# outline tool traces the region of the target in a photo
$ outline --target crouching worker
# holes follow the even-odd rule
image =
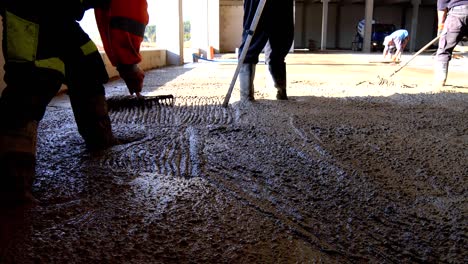
[[[408,43],[410,38],[409,35],[408,31],[404,29],[400,29],[395,31],[391,34],[390,35],[385,37],[383,44],[385,46],[383,52],[383,59],[387,59],[387,54],[393,62],[399,61],[401,60],[401,56]]]
[[[90,150],[103,149],[119,143],[113,135],[105,97],[104,85],[109,79],[102,59],[95,45],[77,22],[83,17],[85,10],[94,8],[98,25],[106,52],[128,87],[131,94],[139,94],[142,89],[144,73],[137,65],[141,60],[139,49],[148,19],[146,0],[74,0],[70,1],[2,0],[1,11],[3,30],[3,52],[5,59],[5,79],[6,86],[0,98],[0,208],[20,206],[33,202],[32,185],[35,174],[37,129],[49,103],[59,90],[63,83],[67,85],[71,104],[79,132]]]

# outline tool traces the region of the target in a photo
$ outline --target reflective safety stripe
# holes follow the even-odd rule
[[[6,59],[9,60],[26,61],[31,62],[35,60],[37,51],[39,29],[39,25],[35,23],[31,22],[19,17],[12,13],[7,11],[5,17],[6,15],[6,34],[7,44],[6,42],[7,50]]]
[[[85,44],[81,46],[81,49],[84,55],[86,56],[93,53],[98,51],[98,50],[96,46],[93,41],[90,40]]]
[[[146,25],[142,23],[135,20],[123,17],[112,17],[110,23],[110,27],[113,29],[120,29],[122,30],[130,33],[137,36],[144,37],[144,34]]]
[[[64,75],[65,75],[65,65],[63,61],[61,59],[57,58],[48,58],[50,59],[41,60],[37,60],[34,62],[37,67],[44,68],[52,69],[58,71]]]
[[[42,60],[36,60],[38,41],[39,29],[39,25],[19,17],[12,13],[7,11],[6,14],[6,29],[7,51],[6,60],[20,62],[34,62],[36,67],[52,69],[61,72],[59,73],[65,74],[65,66],[63,61],[58,58],[50,58]]]

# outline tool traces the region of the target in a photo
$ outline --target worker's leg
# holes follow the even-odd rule
[[[265,50],[266,63],[268,66],[269,77],[271,85],[277,89],[277,99],[282,100],[287,100],[287,95],[286,91],[287,85],[286,67],[285,58],[289,52],[292,46],[294,35],[293,5],[293,1],[277,1],[272,3],[272,11],[269,15],[268,20],[269,25],[271,25],[268,29],[269,40]]]
[[[254,101],[254,88],[255,70],[259,60],[259,55],[262,51],[267,41],[267,36],[265,30],[265,21],[262,15],[253,35],[243,63],[241,66],[239,74],[240,94],[241,101]],[[248,37],[252,32],[249,31],[257,9],[259,1],[257,0],[246,0],[244,3],[244,14],[243,23],[244,31],[242,35],[242,42],[239,50],[239,54],[242,54]],[[263,14],[268,12],[267,8],[264,8]]]
[[[76,22],[69,26],[70,30],[67,36],[67,42],[72,48],[67,50],[65,59],[66,63],[66,82],[75,119],[78,127],[78,131],[85,141],[87,147],[91,150],[99,150],[114,145],[116,141],[113,135],[105,97],[105,92],[103,84],[108,81],[108,75],[101,57],[95,45]]]
[[[35,173],[37,126],[44,114],[47,105],[59,89],[63,79],[63,64],[57,57],[49,56],[48,52],[44,52],[39,34],[44,28],[28,17],[21,14],[10,12],[8,8],[3,15],[3,51],[5,59],[5,72],[4,79],[7,85],[2,94],[0,102],[0,207],[7,207],[16,206],[32,201],[31,189]]]
[[[445,85],[448,73],[449,61],[451,60],[453,51],[455,47],[462,38],[466,32],[466,18],[468,11],[465,9],[462,10],[450,11],[445,22],[445,26],[442,32],[439,40],[439,44],[435,59],[434,68],[434,86],[440,89],[442,87]]]

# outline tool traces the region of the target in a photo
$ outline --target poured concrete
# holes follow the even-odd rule
[[[58,97],[51,104],[39,129],[37,178],[34,184],[34,193],[42,204],[26,211],[21,222],[11,223],[9,230],[15,234],[4,249],[3,261],[9,263],[370,263],[466,263],[468,148],[468,85],[466,78],[466,58],[452,61],[447,91],[441,93],[431,86],[431,55],[421,55],[391,78],[386,78],[400,66],[374,62],[381,57],[377,54],[291,54],[288,58],[288,101],[276,101],[274,89],[265,88],[265,66],[257,66],[255,103],[238,103],[239,93],[237,84],[227,109],[222,107],[235,67],[232,54],[219,57],[217,61],[147,71],[145,82],[145,94],[172,94],[176,96],[175,106],[127,109],[110,112],[116,137],[132,139],[131,143],[115,146],[101,153],[88,153],[77,131],[66,94]],[[122,81],[107,84],[108,96],[123,95],[127,91]]]

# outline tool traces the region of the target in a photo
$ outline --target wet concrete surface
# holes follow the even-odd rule
[[[174,106],[119,109],[110,113],[116,137],[130,139],[130,143],[116,146],[99,153],[88,153],[77,131],[66,94],[59,96],[51,104],[39,129],[37,176],[34,185],[34,194],[42,203],[26,212],[25,222],[4,252],[3,263],[467,263],[467,257],[468,94],[462,63],[454,62],[448,91],[440,92],[430,85],[430,57],[423,57],[391,80],[391,85],[377,85],[377,75],[394,71],[395,65],[368,63],[373,59],[362,55],[330,54],[295,54],[288,57],[289,101],[277,101],[273,90],[264,87],[264,65],[257,66],[255,103],[238,103],[238,86],[234,90],[230,104],[226,109],[222,105],[236,65],[231,63],[204,63],[147,71],[144,93],[149,94],[173,94],[176,98]],[[126,94],[125,85],[120,80],[107,84],[108,97]]]

